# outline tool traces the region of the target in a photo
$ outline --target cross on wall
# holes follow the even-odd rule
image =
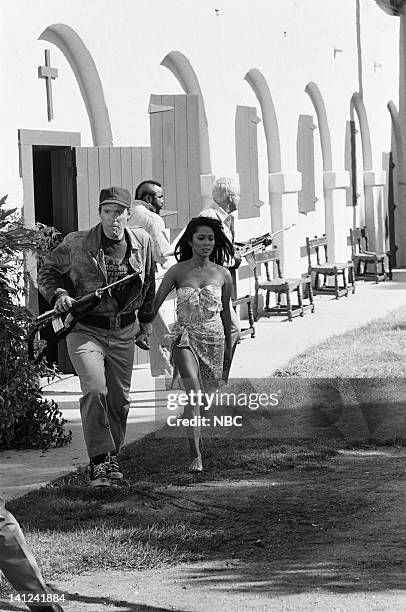
[[[51,67],[50,56],[50,50],[46,48],[45,53],[45,66],[38,66],[38,78],[44,78],[46,83],[47,106],[48,116],[48,121],[50,121],[54,118],[53,109],[52,86],[52,79],[56,79],[58,75],[58,70]]]

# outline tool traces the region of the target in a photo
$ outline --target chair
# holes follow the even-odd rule
[[[283,278],[281,269],[279,249],[275,247],[271,250],[255,254],[255,266],[254,270],[255,284],[254,309],[254,318],[255,322],[260,316],[276,316],[286,315],[291,322],[294,316],[303,316],[305,311],[309,309],[314,313],[313,295],[310,276],[299,278]],[[259,295],[260,291],[266,291],[265,306],[262,310],[259,310]],[[272,293],[276,294],[276,305],[272,307],[269,306],[270,294]],[[277,278],[271,278],[270,267],[274,263],[277,274]],[[294,291],[297,296],[297,304],[292,304],[292,294]],[[304,304],[303,288],[305,289],[308,303]],[[282,296],[286,296],[286,304],[282,304]],[[262,265],[265,270],[265,280],[262,276]]]
[[[248,319],[249,327],[241,329],[240,334],[240,338],[249,335],[253,338],[255,337],[255,332],[253,308],[252,309],[253,296],[248,295],[232,300],[232,305],[235,310],[239,306],[245,304],[247,307]]]
[[[352,252],[352,258],[354,265],[355,275],[355,279],[375,280],[376,284],[380,281],[385,281],[387,277],[392,281],[392,270],[390,253],[383,253],[373,252],[368,250],[368,244],[367,227],[361,228],[350,229],[350,240]],[[385,261],[386,257],[388,260],[388,273],[386,272]]]
[[[321,238],[316,236],[312,239],[306,236],[306,248],[308,260],[308,273],[312,280],[312,286],[314,295],[333,294],[337,300],[343,295],[348,296],[349,289],[352,289],[352,293],[355,293],[355,284],[354,265],[353,261],[340,263],[334,262],[328,262],[327,251],[327,238],[324,234]],[[334,285],[327,285],[327,279],[333,276]],[[312,256],[316,254],[316,263],[312,263]],[[339,280],[340,275],[342,278],[342,284],[340,287]],[[324,277],[321,285],[320,281],[320,277]]]
[[[240,330],[240,339],[245,336],[250,334],[251,338],[255,338],[255,333],[254,318],[253,314],[252,305],[253,297],[249,295],[237,298],[237,273],[236,268],[228,268],[231,274],[233,286],[232,293],[232,306],[235,311],[237,307],[245,304],[247,307],[248,319],[249,327]]]

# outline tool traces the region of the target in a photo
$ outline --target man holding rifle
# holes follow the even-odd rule
[[[88,313],[81,314],[67,337],[68,352],[81,384],[82,396],[80,406],[84,436],[90,460],[90,486],[97,487],[109,486],[111,481],[123,479],[118,460],[118,454],[124,443],[127,417],[130,403],[129,396],[133,364],[135,339],[145,343],[151,332],[152,304],[155,292],[154,264],[150,236],[141,228],[129,228],[127,224],[131,214],[131,193],[123,187],[112,187],[101,190],[99,200],[99,224],[87,231],[69,233],[44,262],[39,273],[39,289],[58,314],[65,314],[74,308],[76,297],[84,296],[114,283],[114,287],[100,293]],[[63,283],[63,276],[69,276],[75,288],[75,297],[68,295]],[[135,314],[138,309],[138,334]],[[73,315],[68,314],[66,325]]]

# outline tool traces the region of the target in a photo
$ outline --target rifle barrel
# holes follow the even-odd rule
[[[35,322],[37,323],[41,323],[52,317],[57,315],[56,311],[53,309],[48,311],[47,311],[36,317]]]
[[[132,278],[138,275],[138,273],[134,272],[108,285],[98,288],[95,293],[102,291],[103,292],[119,284],[131,279]]]
[[[271,237],[275,236],[275,235],[287,230],[295,226],[296,224],[295,223],[285,226],[279,230],[270,234]]]

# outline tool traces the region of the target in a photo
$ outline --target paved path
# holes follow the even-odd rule
[[[54,479],[87,464],[88,460],[82,431],[79,408],[80,389],[78,377],[71,375],[65,375],[43,388],[43,396],[54,399],[67,422],[66,428],[71,430],[73,435],[71,444],[65,447],[45,451],[35,450],[11,450],[0,452],[0,495],[6,499],[17,497],[42,486]],[[136,366],[133,371],[131,390],[131,405],[128,421],[126,441],[130,443],[161,427],[166,417],[164,397],[162,391],[165,387],[164,379],[153,379],[150,375],[148,366]]]
[[[335,334],[340,334],[383,316],[406,303],[406,270],[394,270],[394,281],[378,284],[358,282],[356,294],[336,300],[330,296],[315,297],[316,310],[314,314],[308,313],[302,318],[298,317],[291,322],[277,317],[259,320],[256,325],[256,339],[244,338],[237,350],[231,373],[231,378],[260,378],[269,376],[295,355]],[[19,496],[87,463],[78,407],[80,392],[77,377],[68,375],[44,387],[44,395],[56,400],[73,433],[73,442],[67,447],[49,450],[45,452],[35,450],[23,451],[0,451],[0,495],[8,499]],[[164,379],[154,379],[150,376],[148,366],[137,366],[133,372],[131,392],[132,401],[127,434],[127,443],[138,439],[160,427],[165,419]]]

